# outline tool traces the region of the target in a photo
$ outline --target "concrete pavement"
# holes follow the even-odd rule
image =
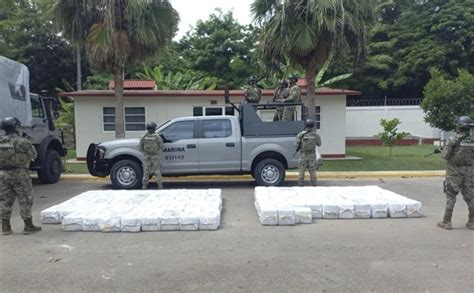
[[[43,225],[44,232],[28,236],[18,233],[22,228],[17,206],[14,211],[13,227],[17,233],[7,237],[0,237],[0,292],[245,292],[470,292],[474,286],[474,233],[464,227],[467,217],[467,207],[460,198],[455,208],[452,231],[441,230],[434,225],[441,218],[445,202],[442,190],[442,178],[405,179],[387,178],[383,180],[374,179],[352,180],[320,180],[321,186],[366,185],[377,185],[423,202],[424,217],[412,219],[319,220],[310,225],[301,225],[289,227],[265,227],[260,225],[253,204],[253,182],[245,181],[221,182],[165,182],[165,188],[223,188],[224,208],[221,227],[218,231],[204,232],[161,232],[132,234],[122,233],[109,234],[77,232],[66,233],[57,225]],[[109,181],[83,180],[64,180],[55,185],[34,185],[34,214],[37,221],[40,210],[63,201],[86,190],[111,188]]]

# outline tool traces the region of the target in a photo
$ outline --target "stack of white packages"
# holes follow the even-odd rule
[[[422,203],[376,186],[349,186],[345,187],[255,187],[255,205],[259,219],[262,225],[292,225],[300,223],[312,223],[312,219],[355,219],[382,218],[390,217],[395,218],[418,217],[422,216],[421,211]]]
[[[41,215],[43,224],[62,224],[65,231],[137,232],[142,231],[163,231],[182,230],[186,231],[197,230],[217,230],[220,224],[222,206],[221,189],[195,190],[182,189],[182,190],[104,190],[88,191],[62,203],[42,211]]]

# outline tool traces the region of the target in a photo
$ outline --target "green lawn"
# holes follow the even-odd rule
[[[347,147],[347,155],[359,157],[364,160],[350,161],[331,161],[325,160],[323,165],[320,170],[323,171],[382,171],[417,170],[441,170],[445,169],[445,163],[438,154],[433,155],[425,158],[424,156],[432,152],[436,148],[432,145],[422,145],[418,146],[400,146],[392,148],[392,156],[389,156],[389,147],[373,146]]]
[[[436,148],[431,145],[422,145],[418,146],[401,146],[392,148],[392,155],[390,158],[388,147],[373,146],[347,147],[347,155],[354,156],[362,158],[362,160],[357,160],[335,161],[325,160],[323,165],[319,171],[389,171],[412,170],[445,170],[445,163],[438,154],[433,155],[425,158],[424,155],[431,153]],[[66,167],[67,169],[67,174],[88,174],[86,163],[76,164],[69,163]],[[68,157],[75,158],[75,150],[70,150]]]

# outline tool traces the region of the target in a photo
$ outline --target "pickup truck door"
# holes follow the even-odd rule
[[[159,134],[163,137],[164,144],[163,145],[163,152],[161,160],[162,164],[162,174],[188,174],[195,173],[199,170],[198,163],[198,143],[196,138],[196,121],[190,120],[183,120],[181,121],[177,121],[160,130]]]
[[[235,172],[240,170],[241,141],[239,132],[236,128],[238,125],[233,124],[231,119],[225,118],[200,119],[198,144],[199,150],[199,164],[201,173],[212,172]]]

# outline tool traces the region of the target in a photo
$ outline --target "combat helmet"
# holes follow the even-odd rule
[[[13,117],[7,117],[3,119],[1,123],[1,128],[8,134],[16,131],[16,130],[21,124],[19,120],[17,118]]]
[[[253,84],[258,82],[258,78],[255,76],[251,76],[249,79],[249,84]]]
[[[307,119],[305,122],[305,127],[308,128],[314,128],[315,124],[315,121],[311,119]]]
[[[467,129],[474,126],[473,124],[473,120],[468,116],[460,116],[455,120],[455,124],[458,129]]]
[[[292,81],[296,81],[294,82],[298,81],[298,76],[295,74],[293,74],[289,76],[288,79],[290,82]]]
[[[152,133],[156,130],[157,126],[157,124],[153,121],[151,121],[147,123],[146,128],[150,133]]]

